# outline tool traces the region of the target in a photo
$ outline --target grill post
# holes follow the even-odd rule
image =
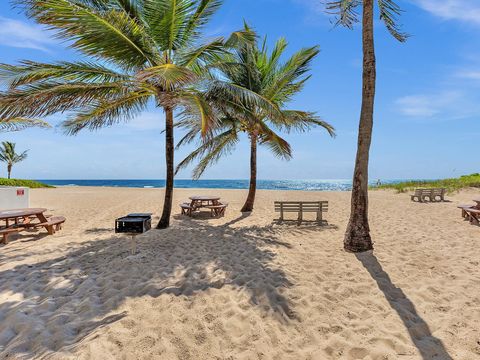
[[[131,238],[132,250],[131,248],[132,255],[135,255],[136,253],[137,244],[136,243],[136,236],[135,234],[131,234]]]

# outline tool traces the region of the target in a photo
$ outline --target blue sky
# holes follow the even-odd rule
[[[380,21],[375,22],[378,76],[375,124],[370,163],[370,178],[390,179],[451,177],[480,171],[478,159],[480,130],[480,1],[474,0],[398,0],[405,12],[401,19],[405,31],[412,35],[406,44],[399,44],[388,35]],[[288,40],[290,54],[303,46],[320,45],[322,51],[313,64],[313,76],[304,90],[291,104],[292,108],[315,111],[337,128],[338,137],[331,140],[324,131],[316,130],[303,134],[286,136],[294,149],[294,158],[288,162],[275,159],[265,148],[259,152],[259,179],[347,179],[351,177],[356,147],[356,137],[361,97],[361,35],[359,26],[352,31],[331,26],[331,16],[324,14],[322,0],[226,0],[223,6],[205,30],[206,37],[222,36],[240,28],[245,18],[260,34],[267,34],[271,42],[282,36]],[[14,167],[13,177],[39,179],[153,179],[164,178],[163,114],[153,107],[129,124],[120,124],[94,133],[86,132],[74,137],[64,136],[61,131],[32,129],[21,132],[0,134],[0,139],[16,142],[19,150],[30,149],[29,159]],[[0,62],[14,63],[22,59],[42,61],[71,60],[81,57],[28,19],[3,0],[0,5]],[[248,147],[245,140],[231,156],[225,158],[205,173],[204,178],[248,179]],[[184,148],[177,152],[175,160],[180,161],[192,148]],[[54,125],[66,116],[61,114],[51,119]],[[185,169],[177,178],[189,178],[190,172]],[[6,174],[5,166],[0,165],[0,176]]]

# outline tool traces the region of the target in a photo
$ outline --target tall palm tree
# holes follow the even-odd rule
[[[337,24],[351,28],[358,20],[357,7],[363,6],[362,28],[363,38],[363,81],[362,104],[360,118],[357,151],[353,181],[351,204],[351,213],[344,240],[344,248],[348,251],[361,252],[373,249],[368,219],[368,176],[369,154],[373,127],[374,105],[376,81],[376,65],[374,41],[374,6],[375,0],[340,0],[327,3],[327,11],[332,11],[338,14]],[[401,32],[397,20],[401,10],[394,0],[377,0],[380,16],[390,34],[400,42],[405,42],[408,36]]]
[[[2,142],[0,149],[0,161],[6,163],[7,165],[8,179],[12,178],[11,177],[11,172],[13,165],[22,161],[26,159],[27,157],[28,150],[21,153],[17,154],[15,150],[15,143],[7,142]]]
[[[319,52],[318,47],[305,48],[296,53],[284,62],[280,62],[287,46],[285,39],[278,40],[270,53],[267,48],[265,39],[259,47],[257,36],[242,42],[229,54],[225,56],[214,67],[211,81],[205,95],[207,100],[213,104],[218,121],[209,136],[201,138],[201,145],[179,164],[177,171],[186,166],[196,159],[200,160],[193,172],[194,179],[200,177],[206,167],[218,161],[221,156],[233,151],[241,133],[247,134],[250,142],[250,182],[248,195],[241,212],[249,212],[253,210],[256,191],[257,173],[257,145],[265,145],[278,157],[288,159],[292,157],[290,144],[279,135],[277,131],[305,131],[314,126],[320,126],[327,130],[330,135],[334,136],[334,128],[311,112],[285,109],[286,103],[296,94],[301,91],[305,83],[310,77],[309,72],[311,62]],[[184,119],[177,125],[189,129],[179,145],[191,142],[199,138],[201,130],[195,117],[184,113]],[[261,99],[261,103],[253,104],[239,95],[247,88]],[[245,25],[245,33],[254,32]]]
[[[220,38],[200,43],[201,30],[221,4],[222,0],[19,0],[28,16],[56,31],[58,37],[68,40],[70,44],[89,59],[84,61],[47,63],[24,61],[18,65],[0,65],[0,79],[8,84],[8,90],[0,95],[0,119],[31,118],[43,117],[56,113],[68,112],[70,117],[62,124],[68,134],[75,134],[84,129],[94,130],[133,118],[146,108],[150,100],[165,113],[165,126],[166,186],[163,212],[157,228],[165,228],[169,226],[172,203],[174,180],[174,140],[173,127],[175,110],[181,108],[194,108],[203,115],[200,117],[202,133],[206,133],[214,120],[211,110],[198,91],[192,86],[201,78],[204,65],[217,57],[228,43],[242,37],[241,32],[235,33],[226,42]]]

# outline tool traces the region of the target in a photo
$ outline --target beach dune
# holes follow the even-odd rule
[[[230,205],[224,218],[212,219],[205,213],[193,218],[180,216],[176,206],[172,227],[166,230],[152,230],[138,238],[138,253],[131,256],[128,238],[114,234],[114,218],[133,212],[153,212],[157,221],[164,192],[160,189],[63,187],[54,189],[32,189],[31,206],[40,206],[67,217],[64,229],[53,236],[25,233],[12,236],[11,243],[0,248],[0,358],[105,359],[386,359],[480,359],[480,229],[464,221],[455,205],[468,202],[479,193],[467,190],[449,196],[450,202],[431,204],[412,203],[407,194],[397,194],[391,191],[371,191],[370,215],[375,251],[356,255],[344,252],[342,242],[350,209],[348,192],[259,191],[255,211],[247,216],[239,212],[246,193],[242,190],[177,189],[174,204],[184,202],[190,195],[218,195]],[[329,200],[328,226],[274,222],[273,200]]]

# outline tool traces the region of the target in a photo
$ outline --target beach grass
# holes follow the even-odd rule
[[[465,175],[458,178],[452,178],[436,180],[418,180],[408,181],[390,184],[385,184],[373,187],[373,189],[394,189],[400,192],[405,192],[417,188],[445,188],[449,192],[471,187],[476,188],[480,188],[480,173],[474,173],[476,174]]]
[[[16,186],[34,188],[54,188],[54,186],[49,185],[36,181],[32,180],[14,179],[0,178],[0,186]]]

